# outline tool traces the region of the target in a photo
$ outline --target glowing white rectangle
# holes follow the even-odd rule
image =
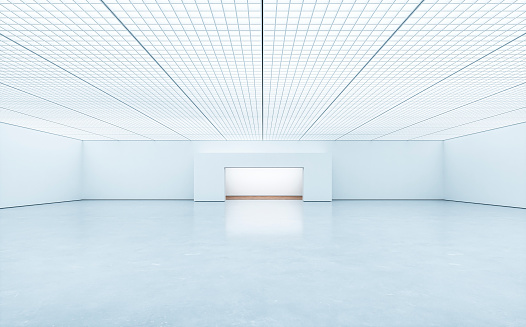
[[[226,196],[303,196],[303,168],[225,168],[225,188]]]

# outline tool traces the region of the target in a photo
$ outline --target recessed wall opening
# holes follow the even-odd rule
[[[234,167],[225,169],[225,190],[226,200],[303,200],[303,167]]]

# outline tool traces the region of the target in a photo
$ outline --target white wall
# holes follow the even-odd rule
[[[442,142],[424,141],[418,142],[396,141],[373,142],[361,141],[307,141],[303,142],[291,141],[164,141],[85,141],[84,146],[84,197],[91,199],[120,199],[133,198],[192,199],[194,190],[193,183],[193,164],[194,154],[205,153],[322,153],[332,155],[333,167],[333,199],[443,199]]]
[[[442,163],[443,147],[443,142],[429,141],[339,141],[333,143],[333,199],[443,199],[443,167]]]
[[[268,142],[252,141],[248,142],[198,141],[84,141],[84,149],[83,198],[88,199],[193,199],[194,195],[193,167],[194,153],[209,152],[270,152],[279,153],[296,152],[303,149],[310,149],[309,152],[325,152],[331,147],[329,142]]]
[[[196,141],[192,142],[195,153],[330,153],[332,150],[332,142],[328,141]]]
[[[444,162],[445,166],[445,198],[451,200],[520,207],[526,208],[526,124],[512,126],[450,140],[444,142],[445,150]]]
[[[303,152],[326,153],[332,154],[333,171],[332,175],[333,199],[443,199],[443,141],[419,141],[415,142],[405,141],[339,141],[335,142],[327,141],[310,141],[306,142],[286,141],[265,142],[257,141],[255,142],[198,142],[194,147],[197,152],[245,152],[294,153]]]
[[[187,141],[84,141],[83,194],[83,199],[193,199],[193,154],[192,143]]]
[[[193,199],[193,176],[194,154],[206,152],[225,153],[324,153],[332,155],[333,199],[448,199],[453,200],[522,207],[526,207],[526,124],[519,125],[441,142],[382,141],[377,142],[359,141],[318,142],[238,141],[234,142],[214,141],[134,141],[84,142],[0,123],[0,207],[5,207],[82,199]]]
[[[225,192],[226,196],[302,196],[303,192],[303,168],[225,168]]]
[[[81,173],[82,159],[81,154],[82,142],[80,141],[23,128],[0,123],[0,208],[36,204],[76,200],[81,199]]]

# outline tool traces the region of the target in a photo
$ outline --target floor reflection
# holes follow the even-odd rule
[[[0,210],[0,327],[85,326],[249,326],[258,327],[289,326],[374,326],[385,327],[456,326],[469,327],[502,326],[526,326],[526,210],[443,201],[344,201],[322,202],[282,201],[250,201],[202,202],[158,200],[144,201],[82,201]]]
[[[227,237],[252,237],[256,236],[263,237],[275,236],[298,237],[302,235],[303,231],[303,201],[290,200],[230,200],[225,202],[225,217],[226,233]]]

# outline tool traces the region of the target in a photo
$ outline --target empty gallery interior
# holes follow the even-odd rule
[[[526,326],[526,1],[506,0],[8,0],[0,2],[0,327],[8,326],[387,326]]]

